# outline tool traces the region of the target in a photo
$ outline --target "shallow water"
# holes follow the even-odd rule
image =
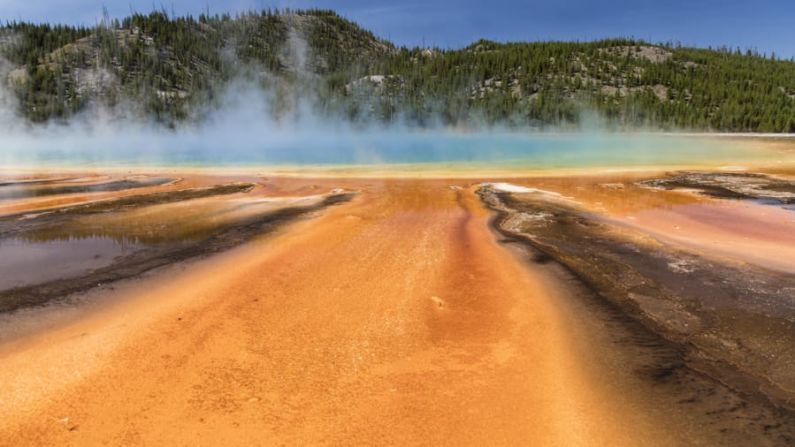
[[[84,237],[35,241],[18,238],[0,239],[0,290],[42,283],[52,280],[77,276],[93,269],[101,268],[112,264],[115,258],[131,253],[141,248],[139,244],[124,242],[108,237]]]
[[[26,233],[30,239],[41,240],[100,237],[113,239],[122,243],[144,244],[149,245],[186,242],[195,243],[210,236],[223,227],[257,217],[285,206],[307,204],[320,200],[311,196],[302,198],[284,199],[242,198],[202,198],[173,203],[161,204],[92,215],[76,217],[61,224]]]
[[[68,211],[6,222],[6,234],[0,227],[0,291],[18,287],[42,284],[58,279],[74,280],[100,268],[121,265],[119,257],[145,249],[149,251],[136,257],[137,261],[173,250],[179,250],[201,243],[231,227],[255,221],[270,213],[286,207],[310,206],[319,203],[326,196],[315,195],[289,198],[276,198],[237,196],[209,197],[144,206],[120,206],[96,213],[70,215]]]
[[[31,197],[37,197],[53,195],[66,194],[100,192],[112,192],[130,189],[140,188],[163,185],[173,180],[169,178],[158,177],[148,178],[122,179],[97,183],[72,183],[67,181],[59,184],[50,184],[49,181],[8,184],[4,186],[0,183],[0,200],[7,199],[17,199]]]

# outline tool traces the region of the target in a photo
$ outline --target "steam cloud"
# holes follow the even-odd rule
[[[293,108],[286,118],[277,116],[270,107],[278,90],[286,87],[270,80],[274,90],[264,91],[257,79],[242,79],[228,86],[217,107],[205,112],[201,120],[170,130],[154,122],[131,117],[132,104],[122,104],[111,110],[96,105],[65,123],[31,124],[18,115],[15,98],[5,81],[0,84],[0,172],[20,167],[164,166],[181,165],[204,166],[233,165],[417,163],[424,162],[477,162],[521,163],[538,168],[665,164],[694,158],[694,151],[676,138],[655,135],[604,132],[596,118],[577,133],[510,131],[496,127],[463,130],[434,126],[420,128],[401,122],[390,124],[355,124],[346,119],[314,114],[311,97],[294,89],[287,92]],[[307,69],[307,45],[294,30],[289,36],[286,57],[300,84],[310,85],[314,77]],[[714,157],[716,152],[726,156],[727,146],[710,146],[702,141],[703,157]],[[7,80],[10,66],[0,60],[0,79]]]

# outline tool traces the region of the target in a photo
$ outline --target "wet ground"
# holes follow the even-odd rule
[[[64,299],[97,286],[136,276],[162,266],[231,248],[302,215],[348,199],[349,195],[342,193],[283,199],[254,196],[248,193],[256,186],[250,183],[233,183],[222,185],[150,193],[12,215],[0,216],[0,267],[4,273],[0,281],[0,313]],[[157,180],[141,180],[142,185],[157,186],[164,184]],[[114,188],[122,184],[113,181]]]
[[[616,369],[605,375],[602,363],[583,356],[583,340],[572,335],[580,327],[535,273],[497,243],[487,224],[489,216],[473,191],[444,180],[338,181],[338,185],[359,191],[354,199],[292,224],[268,238],[210,258],[183,270],[171,269],[165,278],[153,276],[120,292],[106,291],[106,301],[120,303],[93,318],[42,334],[6,354],[0,372],[0,404],[15,410],[0,422],[0,437],[16,444],[242,444],[414,445],[418,444],[671,445],[686,439],[678,423],[649,410],[640,393],[606,387],[610,381],[626,384],[632,373]],[[324,184],[315,180],[271,179],[267,190],[289,193]]]
[[[639,339],[637,349],[646,353],[628,361],[633,367],[652,380],[664,383],[709,424],[718,427],[726,436],[723,441],[744,439],[758,443],[786,444],[795,441],[795,392],[795,354],[791,348],[795,342],[795,275],[730,260],[721,262],[676,244],[662,243],[641,228],[632,228],[604,215],[606,208],[621,209],[626,213],[637,212],[639,206],[617,206],[604,199],[594,201],[593,196],[603,195],[604,183],[591,182],[592,193],[562,188],[552,191],[531,189],[506,192],[488,185],[480,190],[481,199],[499,214],[495,227],[512,241],[526,246],[537,264],[556,263],[564,267],[575,282],[583,286],[591,300],[627,321],[622,330]],[[616,196],[624,195],[630,186],[623,182],[614,182],[605,187]],[[678,204],[675,198],[666,207],[709,207],[703,204]],[[708,189],[714,176],[701,176]],[[664,184],[665,179],[645,181],[641,184]],[[557,190],[574,194],[566,197]],[[764,176],[745,176],[756,180]],[[689,187],[697,190],[701,182]]]
[[[795,203],[795,180],[757,173],[693,172],[673,173],[665,178],[645,180],[640,184],[654,188],[694,190],[711,197],[720,198],[754,200],[764,203],[790,205]]]
[[[71,178],[47,179],[12,180],[0,181],[0,200],[70,194],[100,192],[109,192],[165,185],[175,180],[164,177],[154,177],[142,176],[140,177],[130,177],[118,179],[96,178]]]
[[[109,237],[83,237],[34,241],[18,238],[0,238],[0,270],[3,274],[0,278],[0,290],[11,289],[54,280],[74,277],[99,268],[110,266],[116,258],[134,252],[142,247],[133,243],[121,243]]]
[[[169,176],[183,180],[106,194],[98,191],[8,200],[0,224],[0,266],[15,270],[0,286],[0,312],[43,316],[51,306],[35,307],[90,292],[120,307],[35,337],[3,352],[4,368],[0,373],[0,403],[15,409],[0,428],[16,444],[160,444],[216,442],[306,444],[535,443],[541,445],[791,445],[795,440],[795,235],[795,212],[785,209],[787,189],[787,174],[685,172],[495,179],[419,179]],[[82,176],[96,182],[118,181],[119,176]],[[23,180],[48,186],[64,177]],[[97,285],[125,283],[118,291]],[[200,258],[205,266],[180,262]]]

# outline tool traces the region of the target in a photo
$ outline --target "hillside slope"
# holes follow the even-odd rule
[[[111,106],[123,104],[125,113],[152,115],[169,126],[200,117],[202,112],[212,108],[232,83],[241,80],[263,87],[274,115],[289,112],[302,100],[311,103],[320,114],[343,115],[354,121],[406,121],[419,124],[440,123],[449,125],[496,124],[516,126],[574,125],[593,113],[618,127],[643,126],[666,129],[768,132],[795,132],[795,63],[740,50],[708,50],[619,39],[582,43],[566,42],[498,43],[482,40],[462,49],[399,48],[328,10],[276,11],[231,15],[170,18],[164,11],[106,21],[94,28],[10,23],[0,29],[0,47],[9,64],[2,74],[17,100],[21,113],[32,122],[66,119],[93,103]]]

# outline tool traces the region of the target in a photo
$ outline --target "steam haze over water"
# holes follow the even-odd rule
[[[597,118],[577,131],[570,129],[562,132],[482,126],[463,129],[438,126],[420,127],[399,122],[391,124],[354,124],[342,117],[318,116],[301,92],[294,91],[296,106],[288,115],[276,118],[269,108],[269,94],[242,81],[230,87],[219,108],[211,110],[200,120],[171,129],[141,118],[130,118],[123,104],[112,110],[93,108],[70,119],[68,123],[31,124],[16,114],[13,95],[0,88],[0,132],[3,136],[0,151],[0,170],[19,168],[71,168],[112,166],[177,167],[308,165],[352,165],[466,163],[536,169],[692,165],[704,162],[734,165],[752,160],[775,163],[783,154],[738,146],[730,141],[715,141],[655,133],[607,131]]]
[[[287,61],[300,84],[279,86],[287,91],[294,104],[287,116],[275,117],[270,108],[272,92],[262,91],[251,78],[231,82],[217,109],[196,115],[204,117],[171,129],[142,117],[132,118],[134,105],[122,104],[111,110],[93,108],[70,118],[68,123],[32,124],[17,114],[16,99],[4,86],[0,86],[0,169],[11,170],[16,167],[34,168],[126,166],[166,167],[175,166],[202,167],[224,166],[421,164],[448,163],[508,166],[535,169],[693,165],[702,163],[736,165],[748,161],[776,162],[786,154],[740,146],[731,141],[714,141],[648,132],[608,132],[598,119],[576,131],[571,129],[561,132],[473,125],[465,129],[431,125],[424,127],[397,122],[392,124],[353,123],[341,116],[319,116],[312,107],[311,87],[318,79],[306,70],[307,46],[300,36],[291,33]],[[10,68],[0,60],[0,76]]]
[[[290,125],[286,127],[210,125],[195,131],[171,131],[131,124],[117,127],[85,128],[50,127],[5,138],[2,159],[3,166],[194,166],[199,167],[253,165],[357,165],[443,163],[513,164],[540,169],[693,164],[723,160],[729,165],[767,157],[771,163],[782,156],[778,153],[764,153],[739,146],[730,141],[714,141],[667,135],[639,133],[633,134],[590,131],[566,133],[541,133],[490,130],[467,132],[438,129],[427,130],[397,127],[354,129],[341,124]]]

